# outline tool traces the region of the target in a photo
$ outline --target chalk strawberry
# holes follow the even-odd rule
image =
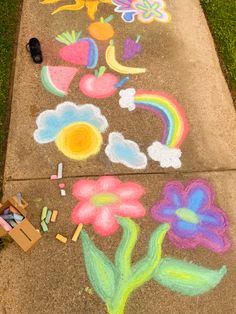
[[[63,34],[56,36],[56,40],[66,45],[66,46],[60,49],[59,54],[62,59],[69,62],[73,64],[86,66],[88,68],[95,68],[97,64],[98,58],[98,49],[96,44],[94,40],[90,38],[80,38],[81,32],[72,31],[71,33],[67,32],[61,33]]]

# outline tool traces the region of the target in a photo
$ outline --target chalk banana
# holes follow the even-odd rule
[[[106,57],[106,61],[109,67],[115,71],[119,73],[126,74],[136,74],[145,73],[147,69],[143,68],[129,67],[122,65],[116,60],[115,47],[113,41],[111,41],[109,46],[107,47],[105,57]]]

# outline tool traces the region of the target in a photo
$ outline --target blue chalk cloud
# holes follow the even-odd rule
[[[139,147],[137,143],[133,141],[129,140],[126,140],[121,133],[117,132],[112,132],[109,136],[109,142],[105,150],[105,152],[108,157],[112,162],[116,163],[120,163],[130,168],[135,169],[142,169],[146,168],[147,164],[147,158],[145,154],[141,152]]]
[[[73,123],[80,122],[85,122],[90,124],[94,126],[102,132],[106,130],[108,126],[108,123],[106,119],[101,113],[100,109],[92,104],[78,105],[74,103],[70,102],[65,102],[58,105],[55,110],[47,110],[41,113],[36,120],[37,128],[34,133],[34,137],[35,141],[42,144],[51,142],[55,140],[59,132],[65,127]]]

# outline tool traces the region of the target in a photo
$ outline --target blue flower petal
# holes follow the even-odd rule
[[[190,185],[188,191],[187,189],[186,198],[186,207],[196,212],[200,210],[210,206],[211,202],[211,194],[209,190],[208,186],[204,185],[204,183],[196,181],[194,183]]]
[[[174,182],[166,185],[164,190],[164,194],[169,201],[174,205],[176,209],[183,207],[184,207],[182,196],[183,191],[183,187],[181,183],[177,182]]]
[[[221,210],[215,207],[212,207],[212,208],[205,211],[204,212],[203,214],[198,215],[198,216],[202,223],[208,227],[219,228],[217,229],[225,230],[228,225],[228,222],[226,217],[223,212],[219,211]]]

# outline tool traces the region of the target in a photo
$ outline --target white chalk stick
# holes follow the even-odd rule
[[[64,164],[60,163],[58,165],[58,170],[57,179],[62,179],[63,173],[63,165]]]
[[[66,196],[66,191],[63,189],[60,190],[61,196]]]

